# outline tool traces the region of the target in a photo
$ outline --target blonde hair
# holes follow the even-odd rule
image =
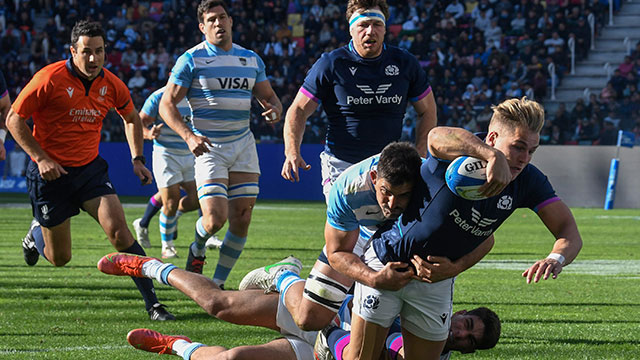
[[[520,99],[514,98],[506,100],[496,106],[492,106],[493,114],[490,122],[490,126],[503,125],[512,130],[519,128],[526,128],[534,132],[539,133],[544,125],[545,117],[544,108],[537,102],[523,97]]]

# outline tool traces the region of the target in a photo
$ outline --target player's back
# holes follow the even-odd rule
[[[190,153],[188,146],[180,136],[173,129],[168,126],[159,114],[159,110],[160,102],[165,90],[165,86],[153,92],[146,100],[140,111],[156,119],[155,124],[163,124],[158,137],[154,141],[154,148],[157,149],[179,155],[185,155]],[[191,111],[185,97],[176,105],[184,122],[191,128]]]

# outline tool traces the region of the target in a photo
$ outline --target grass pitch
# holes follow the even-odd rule
[[[553,239],[534,213],[527,210],[517,211],[496,234],[496,246],[483,261],[457,278],[453,311],[487,305],[498,313],[503,323],[502,338],[495,349],[453,357],[476,359],[640,359],[640,259],[640,210],[623,210],[573,209],[583,238],[584,247],[576,262],[565,269],[558,279],[528,285],[520,275],[524,269],[550,251]],[[159,299],[178,317],[179,321],[162,323],[149,321],[138,292],[129,278],[107,276],[96,270],[96,263],[105,254],[114,251],[97,223],[84,213],[72,219],[73,260],[64,268],[55,268],[41,258],[35,267],[25,266],[19,241],[29,228],[31,212],[23,196],[0,196],[0,204],[22,202],[22,206],[0,205],[0,359],[156,359],[157,355],[133,349],[125,340],[127,332],[133,328],[148,327],[166,333],[186,335],[199,342],[230,347],[265,342],[279,335],[267,329],[232,325],[210,317],[189,299],[171,287],[155,284]],[[324,203],[259,202],[254,212],[247,245],[226,285],[234,289],[246,272],[294,253],[305,265],[303,276],[308,273],[323,244]],[[197,214],[189,213],[180,218],[177,248],[181,258],[174,262],[183,268]],[[156,216],[150,226],[150,236],[154,247],[148,250],[148,255],[160,257],[160,244]],[[125,208],[128,223],[143,214],[142,205]],[[211,276],[217,260],[216,251],[209,251],[205,274]],[[145,199],[123,199],[127,202]]]

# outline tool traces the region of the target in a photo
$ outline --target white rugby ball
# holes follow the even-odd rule
[[[453,193],[467,200],[480,200],[488,198],[479,193],[478,188],[486,182],[486,170],[487,162],[477,158],[466,156],[460,156],[450,163],[446,171],[445,176],[446,184]]]

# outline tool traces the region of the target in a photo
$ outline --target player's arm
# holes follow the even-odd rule
[[[143,138],[146,140],[153,140],[157,138],[160,134],[161,129],[165,124],[154,124],[155,120],[156,119],[142,110],[139,115],[142,122],[142,126]],[[153,124],[151,128],[148,127]]]
[[[151,183],[153,178],[150,170],[146,167],[144,162],[141,157],[143,157],[143,134],[142,130],[143,126],[137,111],[134,110],[129,113],[121,116],[124,122],[125,135],[130,149],[132,160],[134,174],[141,180],[142,185],[146,185]]]
[[[11,108],[6,120],[6,125],[11,134],[14,139],[36,163],[38,166],[41,177],[45,180],[50,181],[55,180],[68,172],[59,164],[50,158],[38,143],[31,133],[31,129],[26,125],[26,119],[22,117]]]
[[[408,283],[412,277],[412,271],[400,272],[395,270],[399,268],[405,268],[409,265],[398,262],[391,262],[386,264],[384,268],[379,271],[375,271],[362,262],[359,256],[352,253],[359,236],[359,229],[348,231],[343,231],[335,228],[327,222],[325,226],[325,235],[327,256],[330,264],[337,271],[367,286],[376,288],[392,290],[398,290]]]
[[[4,145],[6,138],[7,131],[5,123],[5,120],[11,107],[10,98],[8,94],[0,99],[0,161],[5,160],[6,156],[6,151]]]
[[[188,145],[190,150],[195,156],[199,156],[209,151],[207,144],[212,145],[206,136],[201,136],[195,135],[191,129],[185,124],[178,109],[178,104],[187,94],[188,88],[177,85],[168,81],[160,103],[159,110],[160,117],[164,120],[166,124],[182,137]]]
[[[431,92],[421,99],[412,104],[418,115],[416,126],[416,136],[415,141],[416,147],[421,157],[426,158],[427,154],[427,146],[428,134],[437,124],[437,109],[433,92]]]
[[[491,146],[485,143],[479,138],[472,133],[462,128],[440,126],[432,129],[429,133],[428,138],[428,151],[434,156],[439,159],[452,160],[460,156],[469,156],[481,159],[487,161],[487,182],[478,190],[484,195],[488,197],[494,196],[498,194],[511,182],[512,178],[509,165],[503,153]]]
[[[307,118],[317,109],[318,104],[299,90],[286,114],[283,132],[285,148],[285,160],[282,167],[281,176],[285,179],[291,181],[299,181],[299,168],[309,170],[311,166],[305,162],[300,153],[300,149],[304,133]]]
[[[471,252],[453,262],[446,257],[434,256],[428,255],[426,261],[415,254],[411,261],[416,268],[418,280],[424,281],[429,283],[433,283],[456,276],[473,266],[488,254],[494,244],[494,236],[492,235],[486,239],[477,247]]]
[[[255,84],[253,89],[253,93],[256,98],[265,111],[260,114],[265,117],[267,123],[273,124],[280,121],[283,109],[280,100],[271,86],[269,81],[265,80]]]
[[[552,250],[548,257],[537,261],[521,275],[526,278],[529,284],[533,278],[533,282],[538,282],[541,278],[545,280],[551,276],[555,279],[562,270],[563,267],[571,263],[576,258],[582,247],[582,241],[574,218],[570,210],[563,201],[556,201],[541,208],[537,214],[556,239]]]

